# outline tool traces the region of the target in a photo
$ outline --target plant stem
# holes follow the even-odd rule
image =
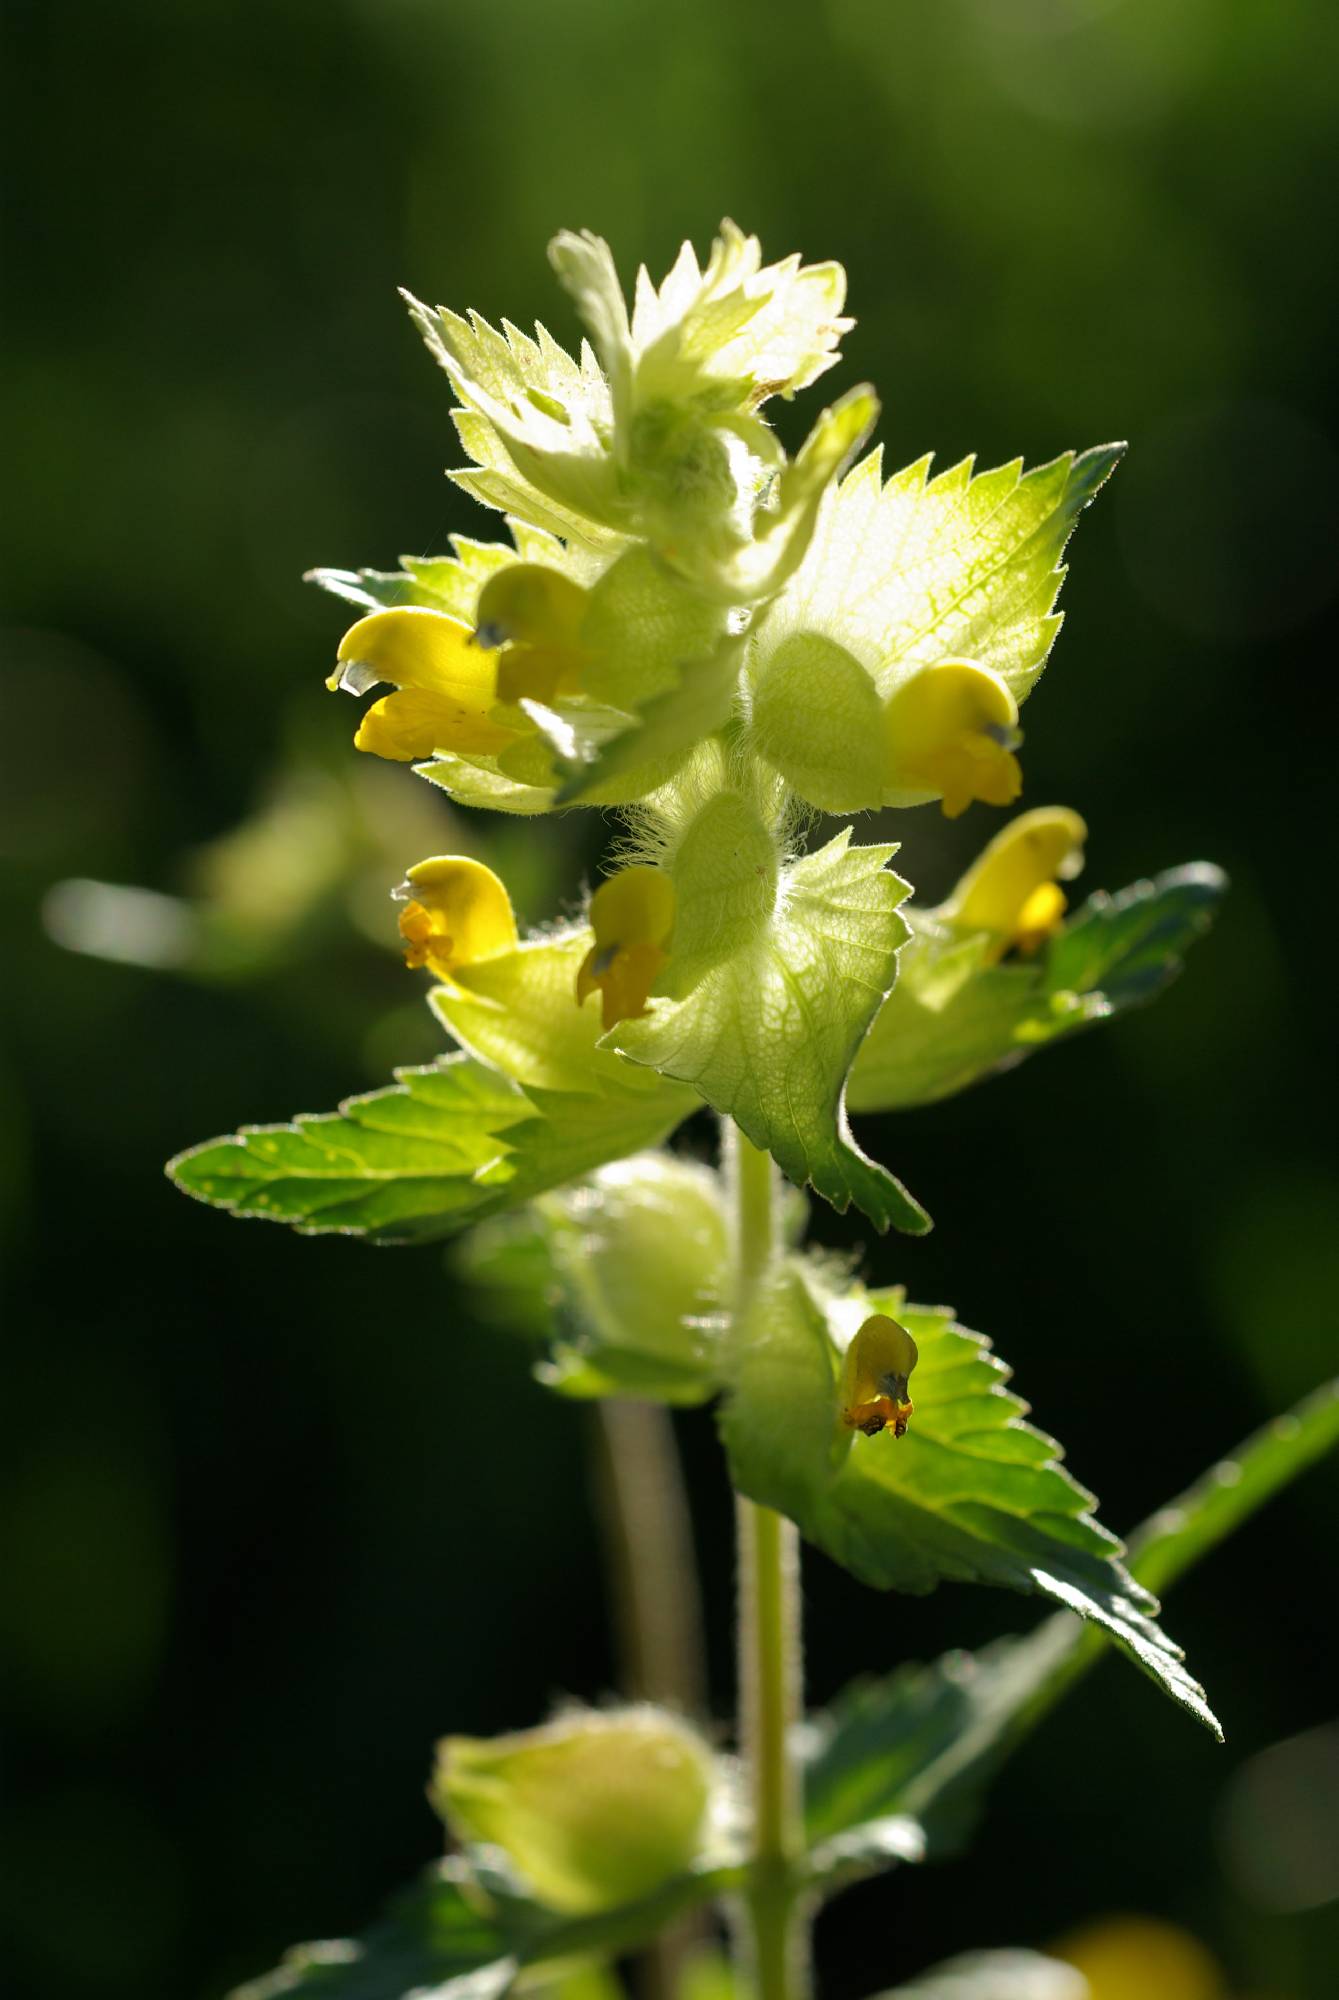
[[[795,1878],[795,1865],[803,1849],[799,1772],[791,1753],[792,1731],[800,1716],[802,1700],[801,1603],[798,1538],[792,1522],[739,1496],[738,1501],[740,1737],[747,1767],[752,1816],[752,1862],[746,1902],[749,1967],[757,2000],[803,2000],[809,1985],[807,1922]],[[735,1310],[741,1321],[753,1305],[775,1249],[776,1176],[770,1157],[752,1146],[739,1131],[727,1128],[726,1153],[734,1200]]]
[[[596,1453],[596,1501],[615,1620],[622,1691],[629,1699],[663,1703],[694,1720],[705,1718],[708,1697],[701,1602],[687,1495],[669,1411],[656,1404],[611,1398],[593,1404]],[[708,1941],[703,1913],[694,1910],[661,1931],[646,1949],[636,1990],[642,2000],[675,2000],[686,1961]]]
[[[707,1703],[702,1611],[688,1504],[669,1411],[655,1404],[613,1398],[596,1402],[597,1510],[605,1544],[607,1573],[615,1617],[622,1689],[630,1699],[666,1703],[690,1717],[703,1717]]]

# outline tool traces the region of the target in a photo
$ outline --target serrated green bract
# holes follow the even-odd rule
[[[658,289],[643,266],[638,271],[630,324],[607,247],[596,238],[563,233],[550,253],[618,379],[625,373],[643,399],[664,398],[745,415],[776,394],[790,397],[837,362],[836,341],[854,322],[841,317],[846,275],[836,262],[802,267],[796,255],[764,268],[759,242],[726,219],[703,271],[690,243],[684,243],[672,270]],[[627,362],[620,368],[618,349],[625,351]]]
[[[298,1117],[285,1125],[251,1126],[178,1155],[166,1169],[181,1190],[239,1216],[286,1222],[305,1234],[346,1233],[386,1242],[410,1242],[445,1236],[483,1216],[517,1205],[625,1154],[659,1142],[694,1106],[690,1094],[668,1087],[663,1093],[620,1082],[586,1090],[525,1089],[470,1058],[457,1056],[428,1067],[398,1071],[398,1085],[345,1100],[337,1113]]]
[[[1151,999],[1180,972],[1185,950],[1209,928],[1227,884],[1222,872],[1209,864],[1196,862],[1133,885],[1115,895],[1094,894],[1036,958],[991,964],[981,934],[962,936],[929,912],[907,911],[913,936],[900,957],[897,987],[878,1014],[857,1054],[848,1085],[848,1107],[857,1112],[887,1111],[937,1101],[999,1070],[1012,1067],[1040,1047]]]
[[[878,408],[873,393],[862,387],[824,415],[793,465],[757,411],[766,397],[804,387],[834,361],[845,275],[836,264],[801,268],[796,258],[762,269],[758,244],[727,223],[703,272],[688,245],[659,291],[642,272],[630,320],[607,244],[588,234],[562,233],[550,248],[556,272],[572,294],[594,341],[574,361],[539,327],[534,340],[506,322],[500,333],[474,312],[465,317],[409,299],[412,317],[461,398],[456,430],[475,467],[452,475],[473,496],[573,542],[609,554],[639,538],[694,588],[725,603],[758,603],[778,588],[804,553],[824,487],[866,435]]]
[[[834,1289],[814,1262],[792,1258],[776,1272],[734,1340],[735,1374],[720,1424],[735,1486],[750,1499],[790,1515],[804,1535],[867,1584],[922,1594],[944,1579],[980,1582],[1043,1595],[1102,1626],[1152,1678],[1216,1733],[1217,1723],[1176,1650],[1152,1620],[1157,1604],[1118,1565],[1119,1543],[1093,1519],[1089,1496],[1059,1463],[1059,1446],[1023,1421],[1024,1404],[1004,1388],[1009,1372],[982,1337],[957,1325],[946,1309],[907,1308],[899,1295]],[[886,1312],[911,1332],[920,1354],[911,1385],[915,1409],[906,1438],[853,1436],[840,1425],[837,1391],[838,1356],[870,1312]]]
[[[1002,1765],[1057,1701],[1106,1651],[1101,1630],[1061,1611],[1024,1637],[1001,1639],[972,1656],[956,1649],[930,1665],[906,1665],[888,1677],[847,1688],[829,1713],[812,1718],[805,1735],[805,1819],[814,1870],[822,1878],[885,1866],[876,1838],[885,1821],[910,1819],[923,1829],[930,1857],[958,1852],[976,1824],[985,1792]],[[1145,1588],[1165,1590],[1291,1481],[1339,1443],[1339,1388],[1336,1381],[1254,1435],[1179,1498],[1160,1510],[1131,1537],[1129,1571]]]
[[[1058,559],[1075,520],[1117,463],[1122,445],[1063,457],[1023,475],[1021,459],[973,478],[970,459],[930,480],[928,456],[883,483],[881,453],[876,448],[828,492],[798,570],[756,623],[748,650],[755,744],[810,803],[831,812],[910,804],[935,795],[891,780],[883,747],[883,709],[890,696],[921,670],[953,657],[971,660],[997,674],[1020,703],[1038,678],[1061,621],[1053,609],[1064,575]]]
[[[878,1227],[924,1232],[929,1219],[897,1180],[857,1149],[847,1126],[842,1093],[855,1050],[896,974],[897,951],[907,932],[898,908],[907,888],[888,868],[894,847],[851,848],[849,827],[822,848],[777,872],[773,839],[745,795],[726,791],[710,801],[670,864],[678,900],[673,951],[649,1017],[622,1021],[604,1038],[605,1044],[695,1088],[719,1112],[734,1119],[753,1144],[770,1152],[793,1182],[811,1185],[840,1211],[853,1202]]]
[[[633,525],[630,512],[619,491],[618,469],[612,448],[614,414],[609,385],[592,351],[584,346],[578,363],[539,326],[534,340],[506,322],[501,334],[476,312],[463,317],[443,307],[432,309],[405,293],[412,317],[431,353],[448,374],[463,406],[455,418],[462,444],[479,470],[453,474],[458,484],[484,503],[562,536],[602,550],[618,548]]]

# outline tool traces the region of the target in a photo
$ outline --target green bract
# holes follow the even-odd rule
[[[756,747],[813,806],[833,813],[923,803],[934,792],[899,782],[890,768],[885,719],[886,703],[914,675],[947,659],[966,658],[995,672],[1020,704],[1038,679],[1062,621],[1053,609],[1064,575],[1058,558],[1079,514],[1113,470],[1125,447],[1114,445],[1064,457],[1023,476],[1021,460],[974,477],[970,459],[929,480],[930,456],[883,482],[881,449],[871,452],[828,495],[802,565],[756,623],[749,642],[750,719]]]

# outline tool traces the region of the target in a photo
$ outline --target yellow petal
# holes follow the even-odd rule
[[[896,1438],[905,1434],[913,1409],[908,1390],[908,1380],[918,1361],[917,1345],[908,1331],[886,1315],[873,1314],[863,1322],[847,1349],[844,1359],[840,1393],[842,1424],[872,1436],[891,1426]]]
[[[426,965],[443,978],[456,966],[470,965],[513,949],[519,940],[514,914],[505,885],[489,868],[469,857],[442,856],[419,863],[408,871],[408,883],[414,894],[400,917],[400,928],[408,947],[406,958],[411,967]]]
[[[495,665],[488,651],[476,644],[470,629],[444,614],[425,607],[401,607],[374,612],[351,627],[340,644],[337,657],[340,667],[361,666],[381,680],[403,689],[416,689],[448,696],[467,707],[483,708],[495,699]],[[341,675],[337,671],[330,684],[338,684]]]
[[[559,572],[538,564],[520,563],[508,566],[490,578],[479,598],[477,641],[482,647],[502,649],[497,660],[497,695],[506,702],[529,698],[550,704],[559,693],[578,691],[585,657],[579,639],[589,600],[587,591]]]
[[[625,870],[604,882],[591,899],[590,916],[595,941],[578,971],[576,986],[577,1005],[583,1005],[593,992],[600,991],[603,1027],[607,1030],[623,1019],[643,1017],[651,989],[668,959],[667,945],[673,926],[675,907],[674,888],[667,875],[655,867],[640,865]]]
[[[668,876],[658,868],[645,864],[626,869],[604,881],[591,898],[590,919],[597,945],[622,949],[638,943],[666,944],[673,926],[675,907],[674,888]]]
[[[927,790],[941,795],[945,816],[958,817],[974,799],[1000,805],[1012,803],[1021,789],[1022,771],[1013,752],[1018,740],[1016,702],[1004,681],[990,669],[969,660],[945,660],[916,674],[889,698],[884,711],[889,787]]]
[[[992,955],[998,957],[1012,947],[1032,951],[1059,927],[1066,902],[1055,878],[1068,879],[1080,870],[1087,828],[1079,814],[1059,806],[1040,808],[1017,817],[995,836],[955,888],[940,914],[961,929],[989,931],[997,941]]]
[[[451,696],[412,689],[395,692],[378,700],[365,711],[353,741],[357,748],[395,761],[414,761],[431,757],[435,751],[452,751],[468,754],[495,754],[515,741],[517,733],[491,720],[482,708],[464,706]]]
[[[491,576],[480,595],[477,612],[478,641],[487,648],[512,643],[559,649],[576,647],[589,602],[588,592],[556,570],[538,564],[520,563],[508,565]]]

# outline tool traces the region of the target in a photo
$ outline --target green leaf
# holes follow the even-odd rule
[[[815,1262],[792,1258],[776,1273],[733,1343],[735,1375],[721,1425],[735,1486],[748,1497],[790,1515],[804,1535],[863,1581],[880,1588],[925,1593],[943,1579],[980,1582],[1047,1597],[1101,1626],[1166,1691],[1217,1734],[1218,1725],[1176,1649],[1153,1621],[1157,1602],[1120,1568],[1120,1544],[1091,1516],[1092,1497],[1063,1469],[1057,1444],[1022,1420],[1026,1406],[1003,1387],[1010,1373],[982,1337],[956,1325],[947,1309],[906,1308],[899,1293],[836,1292]],[[920,1351],[911,1387],[916,1410],[907,1437],[853,1435],[840,1422],[837,1380],[840,1354],[870,1312],[884,1312],[909,1329]]]
[[[650,1017],[622,1021],[604,1038],[607,1046],[695,1087],[719,1113],[733,1118],[755,1146],[768,1150],[796,1184],[809,1183],[841,1212],[853,1201],[880,1231],[891,1225],[920,1234],[930,1219],[896,1179],[858,1150],[846,1121],[843,1089],[855,1050],[896,974],[897,951],[907,932],[898,908],[907,886],[887,868],[894,846],[850,848],[850,828],[776,875],[770,834],[755,827],[756,863],[747,819],[750,803],[728,792],[709,802],[714,815],[733,813],[729,842],[701,819],[701,837],[687,835],[671,868],[678,900],[673,953],[664,984],[680,983],[678,995],[654,1002]],[[749,920],[734,913],[731,873],[747,854],[758,904]],[[697,841],[690,862],[683,853],[690,839]]]
[[[522,1088],[480,1063],[457,1055],[423,1068],[400,1070],[397,1086],[346,1099],[336,1114],[298,1117],[288,1124],[243,1127],[238,1133],[188,1150],[170,1162],[166,1172],[183,1191],[238,1216],[288,1222],[304,1234],[345,1233],[385,1242],[413,1242],[447,1235],[485,1215],[517,1205],[615,1158],[660,1141],[693,1107],[688,1093],[648,1091],[612,1081],[586,1091]]]
[[[561,570],[584,582],[589,568],[580,551],[567,551],[555,536],[516,518],[507,521],[513,544],[481,542],[465,535],[450,535],[452,556],[426,557],[400,556],[400,570],[388,573],[371,569],[346,570],[322,567],[307,572],[304,579],[364,611],[408,605],[439,610],[470,625],[475,623],[479,593],[492,575],[518,561],[541,563]]]
[[[397,2000],[415,1990],[431,1988],[442,2000],[453,1991],[463,2000],[487,2000],[506,1991],[518,1968],[496,1923],[462,1893],[459,1870],[448,1862],[393,1899],[384,1916],[358,1940],[334,1940],[294,1947],[273,1972],[237,1988],[230,2000],[277,2000],[287,1995],[329,1996],[329,2000]]]
[[[920,1975],[913,1982],[880,1996],[878,2000],[1089,2000],[1090,1989],[1087,1980],[1074,1967],[1026,1950],[1002,1950],[967,1954],[944,1963]]]
[[[897,987],[876,1017],[856,1056],[848,1087],[848,1106],[856,1112],[886,1111],[937,1101],[988,1075],[1013,1067],[1036,1049],[1154,998],[1181,970],[1185,951],[1209,929],[1228,883],[1220,870],[1207,863],[1193,863],[1131,886],[1113,897],[1100,892],[1087,901],[1049,946],[1033,960],[991,965],[984,963],[981,934],[964,938],[929,914],[909,910],[913,939],[901,956]]]
[[[1099,892],[1089,899],[1051,945],[1044,964],[1046,988],[1053,998],[1068,992],[1101,995],[1104,1017],[1150,999],[1181,972],[1184,953],[1211,926],[1229,883],[1224,872],[1211,863],[1197,862],[1164,872],[1151,881],[1141,881],[1112,896]]]
[[[1061,1697],[1107,1650],[1101,1633],[1065,1611],[1046,1619],[1031,1635],[999,1641],[974,1656],[954,1651],[929,1666],[908,1665],[887,1678],[848,1688],[830,1714],[812,1719],[806,1730],[806,1826],[819,1874],[824,1854],[838,1854],[848,1869],[863,1853],[869,1867],[885,1866],[867,1835],[893,1817],[910,1818],[924,1828],[931,1856],[958,1851],[976,1823],[986,1790],[1000,1768]],[[1257,1433],[1177,1500],[1156,1513],[1132,1538],[1129,1568],[1144,1588],[1164,1591],[1272,1497],[1339,1443],[1339,1384],[1336,1380]]]
[[[595,1916],[562,1918],[515,1897],[497,1903],[492,1914],[483,1911],[469,1871],[458,1859],[441,1863],[391,1902],[384,1916],[360,1938],[297,1947],[273,1973],[237,1989],[231,2000],[280,2000],[283,1995],[311,1996],[315,2000],[427,2000],[498,2000],[525,1971],[528,1991],[539,1967],[631,1952],[678,1917],[738,1886],[740,1871],[733,1867],[700,1868],[675,1878],[650,1897]]]

